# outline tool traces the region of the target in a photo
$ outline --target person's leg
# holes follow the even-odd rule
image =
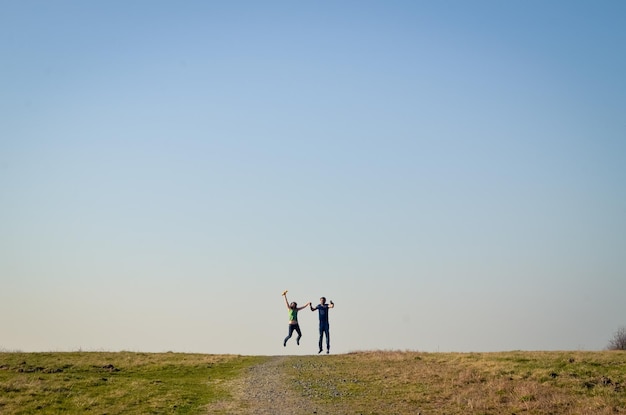
[[[294,325],[289,324],[289,331],[288,335],[284,340],[284,346],[286,346],[287,342],[291,337],[294,330]]]
[[[319,349],[318,353],[321,353],[323,349],[322,348],[323,335],[324,333],[323,326],[320,325],[319,332],[319,339],[318,346],[319,344]]]
[[[296,325],[295,327],[296,333],[297,331],[298,336],[296,340],[298,345],[299,345],[302,334],[299,325]]]
[[[325,330],[326,340],[326,345],[327,353],[329,353],[330,347],[330,341],[329,326],[326,326]]]

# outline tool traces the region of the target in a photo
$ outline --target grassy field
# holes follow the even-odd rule
[[[81,414],[85,413],[102,414],[198,414],[211,401],[228,398],[229,394],[224,382],[238,375],[242,368],[262,361],[267,358],[229,355],[181,354],[173,353],[154,354],[125,352],[115,353],[77,352],[73,353],[0,353],[0,414]]]
[[[626,352],[512,352],[490,353],[436,353],[373,351],[340,355],[290,356],[283,363],[285,382],[330,414],[438,414],[626,414]],[[230,399],[228,381],[242,375],[245,368],[272,358],[264,356],[130,353],[77,352],[73,353],[0,353],[0,414],[50,414],[54,413],[135,414],[203,414],[208,403]]]
[[[493,414],[607,414],[626,413],[626,352],[532,352],[464,353],[370,352],[353,353],[339,356],[294,358],[288,369],[290,378],[302,391],[329,408],[331,413],[378,414]]]

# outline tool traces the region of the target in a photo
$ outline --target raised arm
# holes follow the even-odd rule
[[[328,307],[330,308],[334,308],[334,304],[332,300],[330,300],[329,305]]]
[[[289,307],[289,303],[285,292],[283,295],[283,296],[285,300],[285,302],[287,309],[291,308]]]
[[[313,307],[311,302],[309,302],[310,309],[311,311],[315,311],[318,309]]]

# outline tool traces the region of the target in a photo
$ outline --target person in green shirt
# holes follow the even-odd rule
[[[311,305],[310,301],[302,307],[298,307],[296,302],[289,303],[286,295],[287,291],[284,291],[282,295],[283,295],[288,311],[289,317],[289,329],[288,336],[284,339],[283,346],[286,347],[287,341],[291,338],[294,331],[296,331],[298,335],[296,340],[298,345],[299,345],[302,334],[298,322],[297,316],[299,311]]]

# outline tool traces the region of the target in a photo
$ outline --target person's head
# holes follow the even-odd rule
[[[297,307],[297,303],[295,302],[291,302],[290,304],[290,308],[292,309],[296,309]]]
[[[321,297],[320,300],[320,302],[323,306],[326,302],[326,298],[325,297]]]

